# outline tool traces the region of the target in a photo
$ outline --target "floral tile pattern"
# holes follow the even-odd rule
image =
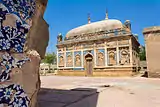
[[[31,60],[29,58],[25,57],[24,59],[20,60],[17,59],[11,56],[10,54],[6,53],[3,55],[2,56],[2,61],[0,61],[1,70],[2,74],[0,76],[0,82],[2,82],[6,81],[10,79],[10,75],[9,74],[13,68],[21,68],[24,63],[25,65],[25,62]]]
[[[35,9],[36,4],[35,0],[0,0],[0,51],[4,53],[4,54],[0,56],[0,83],[1,85],[5,87],[0,88],[0,106],[3,105],[10,107],[28,107],[30,102],[29,99],[20,85],[14,84],[8,86],[4,86],[6,84],[3,84],[5,82],[11,79],[10,74],[11,73],[13,68],[21,68],[23,64],[30,60],[30,59],[25,56],[21,59],[18,59],[13,56],[12,53],[23,53],[23,50],[26,39],[27,34],[31,26],[28,23],[27,25],[27,20],[31,18],[33,16]]]
[[[13,84],[14,85],[10,85],[6,87],[0,89],[0,104],[4,104],[9,106],[10,107],[27,107],[29,106],[29,102],[30,102],[27,96],[21,86]]]
[[[0,7],[0,23],[1,21],[0,26],[0,50],[11,51],[9,50],[14,50],[15,52],[22,53],[23,51],[24,44],[25,42],[26,36],[29,30],[29,25],[25,24],[23,24],[23,22],[17,18],[15,25],[15,27],[5,26],[2,25],[3,21],[5,21],[6,17],[7,14],[8,16],[9,12],[3,8]]]
[[[8,9],[10,12],[11,13],[16,13],[21,19],[25,21],[27,19],[31,17],[32,17],[33,13],[34,15],[35,6],[36,8],[35,0],[0,0],[0,2],[4,4],[4,5],[8,7]]]

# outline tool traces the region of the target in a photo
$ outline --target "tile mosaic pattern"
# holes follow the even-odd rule
[[[35,6],[36,8],[35,0],[0,0],[0,2],[4,4],[8,9],[10,12],[11,13],[16,13],[21,19],[25,21],[26,20],[31,17],[32,17],[33,13],[34,15]]]
[[[25,44],[26,34],[28,33],[29,29],[29,25],[25,24],[19,19],[18,20],[18,16],[15,24],[15,27],[5,26],[3,26],[3,21],[7,20],[6,19],[6,15],[10,14],[8,10],[5,9],[7,8],[1,8],[0,6],[0,23],[1,21],[0,26],[0,50],[10,51],[12,50],[16,52],[21,53],[23,52],[24,42]]]
[[[0,62],[1,72],[2,72],[0,76],[0,82],[2,82],[6,81],[10,79],[10,75],[9,74],[13,68],[21,68],[24,63],[25,65],[26,61],[29,61],[30,59],[26,57],[24,57],[24,59],[19,60],[15,58],[11,55],[9,53],[5,53],[4,56],[3,54]]]
[[[25,56],[21,59],[17,59],[10,53],[23,53],[23,50],[26,39],[26,36],[31,26],[32,25],[27,24],[27,20],[30,20],[34,13],[36,4],[35,0],[0,0],[0,51],[2,52],[6,52],[1,56],[0,57],[0,83],[2,84],[0,88],[0,106],[4,105],[10,107],[28,107],[30,102],[29,99],[20,85],[14,84],[6,86],[6,85],[2,83],[10,80],[10,72],[11,74],[13,68],[21,68],[23,64],[24,64],[30,59]],[[8,25],[4,24],[4,22],[12,21],[8,18],[13,17],[13,20],[14,24]]]
[[[0,88],[0,104],[4,104],[10,107],[28,107],[29,105],[29,100],[27,96],[24,91],[20,85],[12,84],[14,85],[5,86],[7,87]]]

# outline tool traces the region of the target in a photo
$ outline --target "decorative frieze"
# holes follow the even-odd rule
[[[129,40],[120,40],[119,42],[118,40],[118,45],[129,45]]]
[[[100,42],[96,43],[96,48],[105,47],[105,46],[104,42]]]
[[[72,46],[67,46],[66,49],[66,51],[69,51],[74,50],[74,47]]]
[[[83,47],[83,49],[94,48],[94,44],[92,43],[87,43],[82,45]]]
[[[81,44],[75,44],[74,46],[74,50],[78,50],[82,49],[82,48]]]
[[[106,46],[109,47],[116,47],[117,45],[117,41],[110,41],[106,43]]]
[[[94,39],[103,38],[107,38],[109,36],[116,36],[120,34],[121,34],[122,30],[123,31],[125,30],[122,28],[120,28],[118,29],[109,30],[105,31],[101,31],[92,33],[88,33],[79,35],[76,35],[67,39],[66,41],[69,40],[87,40]]]

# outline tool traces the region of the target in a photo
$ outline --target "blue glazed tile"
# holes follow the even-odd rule
[[[10,13],[14,13],[18,15],[21,19],[25,21],[27,19],[33,16],[35,10],[36,4],[35,5],[35,0],[1,0],[0,2],[1,2],[7,7],[10,12]]]
[[[23,59],[19,60],[11,56],[10,54],[6,53],[3,55],[2,56],[2,62],[1,60],[0,65],[2,69],[1,68],[2,72],[1,70],[2,73],[0,75],[0,82],[3,82],[10,79],[10,75],[9,74],[13,68],[21,68],[23,64],[25,64],[26,61],[30,61],[30,59],[26,57]]]
[[[4,23],[2,22],[6,20],[6,15],[9,14],[8,11],[1,6],[0,9],[0,14],[1,12],[0,19],[0,29],[1,27],[0,32],[0,50],[11,51],[9,50],[14,50],[15,52],[22,53],[23,51],[24,43],[25,45],[26,36],[29,30],[29,25],[23,23],[19,20],[16,21],[15,26],[16,27],[5,26],[4,27],[2,23]]]
[[[13,84],[2,88],[0,88],[0,104],[4,104],[10,107],[28,107],[30,102],[29,99],[20,85]]]
[[[0,65],[1,69],[0,76],[0,82],[4,82],[10,79],[10,74],[13,68],[21,68],[24,63],[25,65],[26,61],[29,61],[29,58],[25,57],[22,59],[21,60],[17,59],[10,54],[11,52],[22,53],[23,53],[23,50],[26,39],[26,36],[30,28],[30,27],[26,22],[26,20],[32,17],[34,13],[36,5],[35,0],[0,0],[0,51],[6,51],[0,58]],[[25,93],[21,86],[13,84],[14,85],[11,85],[6,87],[0,88],[0,104],[5,104],[9,106],[10,107],[28,107],[29,105],[29,99]],[[3,21],[7,21],[7,15],[11,15],[16,17],[15,26],[3,25]]]

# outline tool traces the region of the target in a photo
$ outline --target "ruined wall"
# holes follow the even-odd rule
[[[160,78],[160,67],[159,63],[160,59],[160,48],[159,50],[160,46],[160,26],[155,27],[145,28],[143,32],[145,39],[146,52],[147,62],[147,66],[149,74],[149,77]]]
[[[43,20],[43,15],[47,4],[47,0],[0,0],[0,107],[36,107],[36,98],[40,87],[39,70],[39,66],[41,58],[43,58],[45,53],[46,47],[47,47],[49,38],[48,27],[47,23]]]

